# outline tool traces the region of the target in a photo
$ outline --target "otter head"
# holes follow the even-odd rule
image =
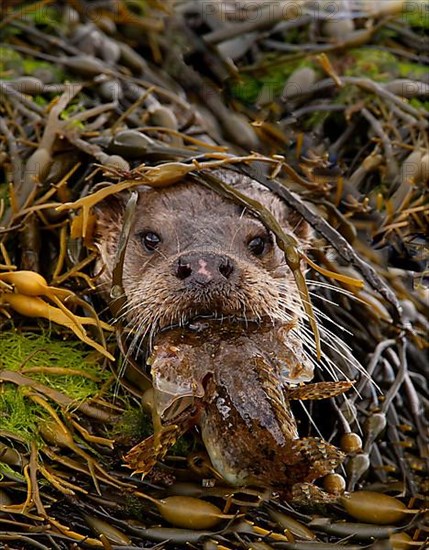
[[[200,316],[210,316],[240,320],[258,320],[264,318],[290,323],[299,307],[298,295],[292,275],[270,231],[244,208],[223,198],[215,192],[194,183],[184,182],[163,189],[141,188],[123,266],[123,284],[126,300],[124,315],[134,332],[141,338],[168,326],[186,323]],[[124,202],[118,198],[98,208],[97,243],[104,268],[100,280],[108,289],[111,284],[112,271],[122,225]],[[265,205],[278,219],[286,232],[295,234],[302,243],[308,239],[308,227],[287,209],[276,196],[242,176],[230,175],[224,170],[222,178]]]

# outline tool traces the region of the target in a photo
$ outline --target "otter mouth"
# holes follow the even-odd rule
[[[238,316],[236,315],[227,315],[203,312],[176,323],[174,323],[160,328],[159,332],[165,332],[169,330],[180,328],[194,332],[200,332],[204,330],[208,323],[219,323],[219,326],[228,325],[240,325],[245,326],[250,325],[259,325],[267,322],[268,317],[260,318],[262,317],[255,318]]]

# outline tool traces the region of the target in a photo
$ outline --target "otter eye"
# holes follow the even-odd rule
[[[256,256],[261,256],[266,250],[267,245],[268,243],[268,239],[263,237],[258,236],[250,240],[247,245],[251,253]]]
[[[157,247],[160,244],[161,240],[160,236],[155,233],[151,232],[146,232],[141,235],[141,239],[144,246],[148,251],[154,251]]]

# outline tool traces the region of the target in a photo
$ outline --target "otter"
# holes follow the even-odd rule
[[[123,286],[126,302],[123,314],[136,337],[140,340],[172,325],[183,325],[201,316],[249,321],[269,318],[274,322],[290,322],[300,310],[300,300],[291,272],[271,233],[261,222],[242,207],[222,197],[216,192],[185,180],[175,185],[160,189],[145,187],[140,188],[134,224],[127,247],[123,268]],[[308,225],[276,196],[246,176],[227,170],[217,170],[216,175],[268,208],[281,224],[285,232],[295,236],[304,248],[310,243],[310,230]],[[103,269],[99,285],[107,291],[111,285],[114,260],[121,231],[125,200],[120,196],[98,207],[96,241],[100,254],[100,265]]]
[[[199,425],[205,446],[214,466],[224,479],[234,485],[258,482],[281,485],[291,494],[293,487],[310,482],[326,474],[338,465],[344,456],[327,442],[310,438],[299,439],[298,429],[287,400],[295,398],[291,387],[313,378],[313,361],[305,349],[306,335],[300,329],[304,315],[298,290],[284,256],[268,228],[245,208],[221,196],[212,190],[185,179],[176,185],[160,189],[141,187],[123,264],[122,283],[126,302],[121,314],[128,324],[132,335],[131,354],[146,340],[153,385],[153,414],[155,435],[133,448],[126,457],[129,467],[144,474],[162,457],[176,437],[194,425]],[[276,196],[246,176],[227,170],[216,171],[216,176],[263,204],[276,218],[286,233],[294,236],[303,248],[307,248],[311,240],[311,232],[308,225]],[[97,244],[104,269],[100,282],[110,289],[126,201],[118,196],[98,209]],[[320,394],[310,389],[309,398],[301,390],[297,399],[316,399],[338,394],[338,387],[333,383],[326,396],[326,389]],[[351,385],[340,383],[339,392],[345,391]]]

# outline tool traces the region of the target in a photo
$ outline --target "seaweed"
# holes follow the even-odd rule
[[[309,536],[315,548],[341,544],[349,548],[426,547],[427,519],[423,512],[387,531],[385,526],[343,522],[350,517],[341,505],[314,504],[311,486],[301,507],[287,503],[281,495],[263,488],[225,488],[215,475],[197,433],[190,433],[142,480],[123,469],[125,453],[153,430],[149,415],[140,407],[150,383],[143,356],[133,356],[126,327],[109,325],[117,310],[107,311],[98,293],[97,253],[93,244],[94,208],[102,199],[147,185],[174,185],[186,175],[197,185],[207,185],[250,209],[275,233],[277,225],[258,206],[218,182],[219,170],[252,178],[275,194],[312,226],[315,236],[313,247],[304,254],[294,242],[285,242],[307,309],[306,330],[321,333],[320,349],[309,332],[309,356],[317,364],[316,383],[328,383],[339,372],[356,383],[357,391],[328,401],[292,402],[301,437],[321,437],[341,447],[344,437],[352,434],[344,473],[347,492],[362,489],[397,494],[405,505],[427,507],[429,389],[427,381],[428,321],[428,94],[425,37],[428,3],[393,0],[340,3],[339,11],[330,12],[325,4],[303,1],[285,14],[280,3],[256,2],[166,2],[152,1],[115,3],[65,2],[4,3],[0,28],[0,543],[18,548],[108,547],[118,544],[144,548],[168,540],[170,546],[257,548],[271,544],[304,549]],[[147,500],[158,501],[171,495],[208,499],[238,518],[223,522],[218,530],[182,530],[171,526]],[[23,271],[44,277],[36,293],[21,285]],[[125,235],[123,249],[118,254],[113,288],[120,295]],[[307,265],[306,284],[296,262]],[[326,485],[339,483],[338,478],[326,478]]]

